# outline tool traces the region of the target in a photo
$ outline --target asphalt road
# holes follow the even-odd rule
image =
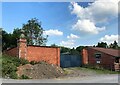
[[[76,77],[63,79],[58,78],[60,79],[46,79],[32,80],[34,79],[26,80],[20,80],[6,79],[2,79],[2,83],[118,83],[119,78],[118,80],[118,74],[106,74],[104,75],[94,76],[90,76],[79,78],[81,77]]]

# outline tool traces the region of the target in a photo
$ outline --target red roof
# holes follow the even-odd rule
[[[94,47],[89,47],[89,48],[102,52],[116,57],[120,57],[120,50],[113,49],[107,48]]]

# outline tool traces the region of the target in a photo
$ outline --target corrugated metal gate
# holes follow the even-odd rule
[[[60,66],[64,68],[65,67],[74,67],[81,66],[82,62],[81,56],[80,55],[76,55],[66,54],[61,54],[60,59]]]

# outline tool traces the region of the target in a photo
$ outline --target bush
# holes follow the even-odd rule
[[[17,72],[11,72],[9,77],[13,79],[18,79],[18,77],[16,73]]]
[[[24,59],[20,59],[20,64],[25,65],[25,64],[29,64],[29,61]]]
[[[39,62],[31,61],[30,64],[34,65],[38,63]]]
[[[24,75],[23,75],[19,78],[22,79],[30,79],[28,76]]]
[[[3,55],[2,58],[2,77],[5,77],[14,79],[18,78],[16,73],[17,69],[18,66],[28,64],[29,62],[28,61],[23,59],[19,59],[18,57],[13,57],[5,55]]]

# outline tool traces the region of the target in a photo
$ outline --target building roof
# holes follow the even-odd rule
[[[107,48],[94,47],[88,47],[90,48],[104,53],[111,55],[115,57],[120,57],[120,50],[113,49]]]

